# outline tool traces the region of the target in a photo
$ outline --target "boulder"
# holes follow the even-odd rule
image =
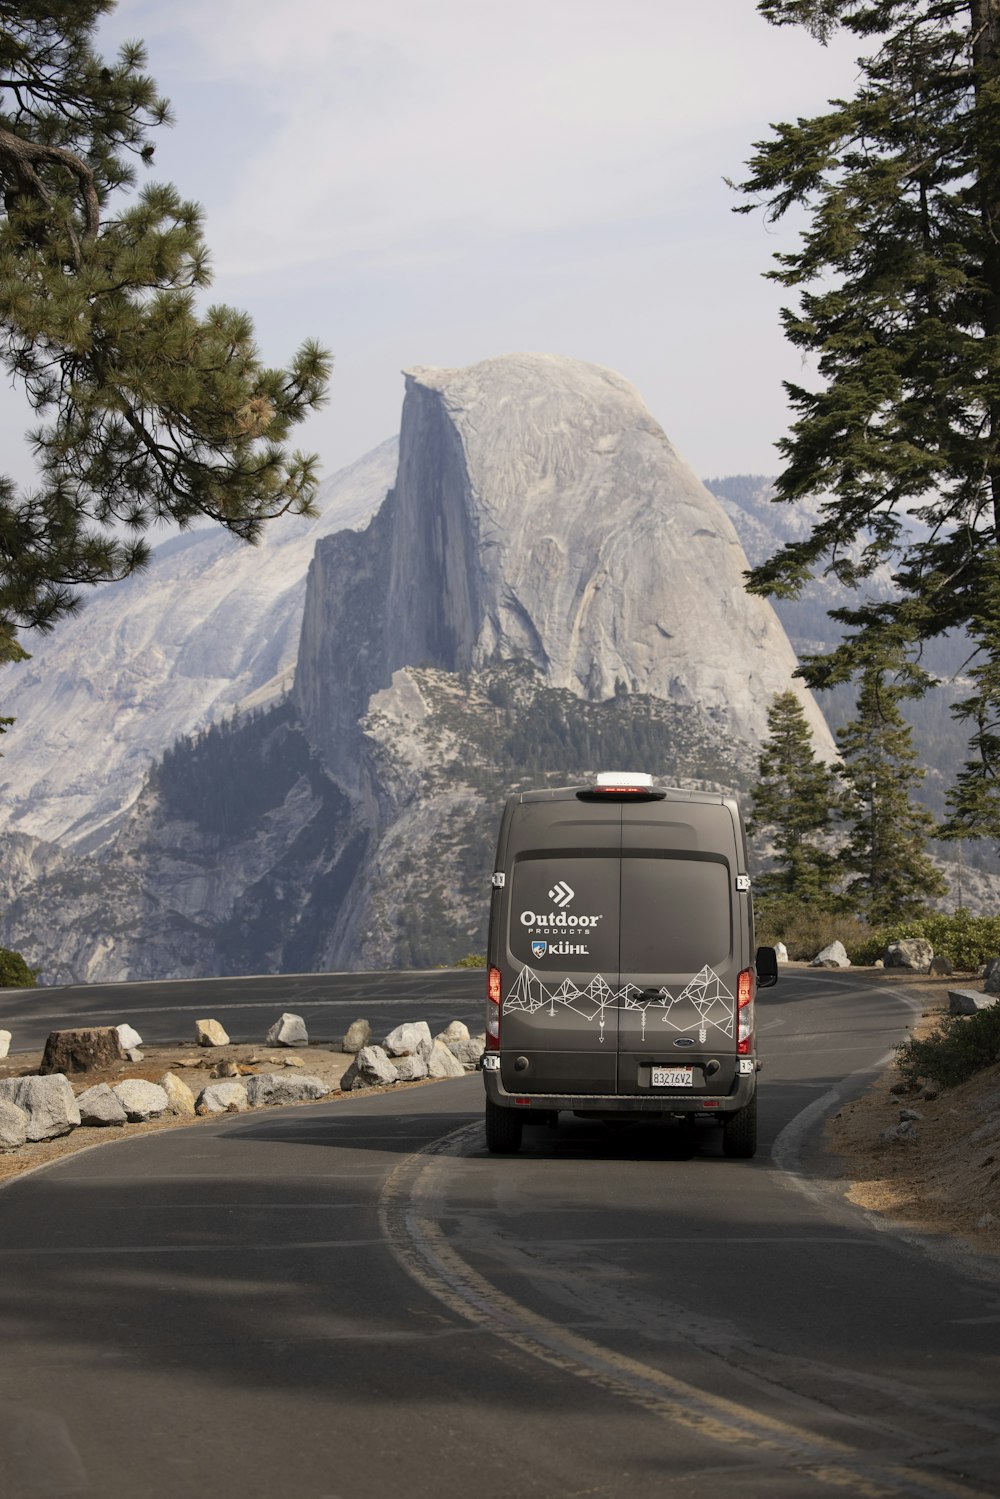
[[[247,1100],[251,1108],[319,1100],[331,1092],[329,1085],[313,1075],[282,1072],[258,1074],[247,1078],[245,1085]]]
[[[829,944],[811,960],[810,966],[815,967],[845,968],[852,965],[843,944],[838,940]]]
[[[952,976],[954,969],[949,959],[943,956],[934,956],[930,962],[928,971],[931,976]]]
[[[111,1090],[118,1099],[124,1109],[129,1122],[143,1122],[167,1112],[169,1108],[169,1098],[164,1089],[157,1084],[141,1079],[125,1079],[113,1085]]]
[[[101,1083],[93,1086],[78,1094],[76,1100],[80,1113],[82,1126],[103,1126],[124,1124],[128,1117],[122,1104],[109,1085]]]
[[[195,1096],[191,1088],[182,1080],[177,1078],[172,1072],[167,1072],[159,1081],[159,1085],[167,1096],[170,1111],[176,1115],[193,1117],[195,1113]]]
[[[207,1085],[198,1096],[196,1103],[196,1114],[206,1115],[245,1111],[250,1107],[246,1087],[242,1082],[235,1080],[224,1080]]]
[[[213,1019],[203,1019],[195,1021],[195,1040],[198,1045],[207,1046],[223,1046],[229,1044],[229,1037],[220,1023]]]
[[[103,1026],[52,1031],[47,1038],[39,1071],[40,1075],[72,1074],[114,1067],[127,1060],[116,1027]]]
[[[415,1081],[428,1077],[428,1062],[420,1054],[410,1054],[394,1059],[398,1082]]]
[[[266,1035],[267,1045],[300,1046],[308,1046],[308,1036],[304,1020],[300,1016],[286,1012],[271,1026]]]
[[[398,1073],[393,1062],[381,1047],[369,1045],[361,1049],[357,1055],[355,1064],[357,1072],[354,1086],[375,1086],[393,1084],[398,1080]]]
[[[4,1059],[8,1056],[13,1034],[9,1030],[0,1029],[0,1059]]]
[[[53,1138],[68,1133],[81,1122],[79,1109],[68,1079],[62,1074],[0,1080],[0,1101],[5,1100],[14,1104],[27,1115],[27,1142],[34,1142]]]
[[[884,954],[884,966],[907,969],[911,971],[927,973],[934,955],[932,944],[927,940],[922,938],[898,939],[888,944]]]
[[[347,1054],[355,1054],[370,1041],[371,1029],[366,1019],[358,1019],[351,1024],[341,1043],[341,1050]]]
[[[452,1043],[449,1048],[452,1054],[462,1065],[464,1070],[474,1070],[480,1057],[485,1049],[485,1033],[465,1041]]]
[[[453,1042],[466,1041],[470,1039],[470,1033],[467,1026],[459,1020],[454,1020],[433,1038],[435,1042],[442,1042],[447,1047]]]
[[[918,1123],[912,1119],[905,1119],[899,1123],[884,1130],[878,1135],[879,1143],[884,1144],[891,1144],[899,1142],[915,1143],[919,1137]]]
[[[122,1023],[115,1027],[118,1034],[120,1043],[125,1052],[139,1049],[142,1045],[142,1039],[138,1032],[128,1023]]]
[[[949,990],[949,1015],[971,1015],[976,1013],[980,1010],[990,1008],[997,1003],[998,996],[967,989]]]
[[[7,1151],[20,1148],[28,1141],[28,1116],[20,1107],[6,1099],[0,1099],[0,1151]]]
[[[441,1078],[464,1075],[465,1067],[444,1041],[437,1037],[434,1042],[433,1049],[427,1067],[429,1076],[433,1078]],[[468,1037],[463,1041],[459,1040],[456,1044],[468,1045]]]
[[[983,971],[983,979],[984,989],[987,993],[995,995],[1000,994],[1000,957],[994,957],[988,960]]]
[[[780,963],[785,963],[789,962],[787,948],[784,943],[778,942],[774,944],[777,961]]]
[[[382,1044],[383,1050],[391,1056],[398,1057],[409,1055],[419,1055],[426,1062],[431,1054],[433,1043],[429,1027],[426,1022],[411,1022],[399,1025],[386,1036]]]

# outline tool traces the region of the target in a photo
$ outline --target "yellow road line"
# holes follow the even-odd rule
[[[400,1162],[387,1178],[379,1203],[380,1227],[400,1266],[429,1293],[452,1311],[529,1356],[635,1403],[658,1417],[679,1424],[716,1443],[755,1449],[789,1459],[795,1471],[827,1486],[848,1489],[862,1499],[970,1499],[983,1499],[984,1490],[970,1488],[946,1477],[879,1460],[857,1448],[703,1390],[664,1371],[599,1344],[515,1301],[480,1275],[458,1253],[438,1227],[435,1203],[442,1201],[445,1173],[441,1156],[458,1154],[482,1132],[479,1125],[465,1127]]]

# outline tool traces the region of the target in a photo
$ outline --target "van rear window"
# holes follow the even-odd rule
[[[717,968],[731,956],[732,936],[729,867],[725,861],[664,856],[623,857],[621,868],[621,974],[695,973],[706,964]]]
[[[617,857],[572,855],[521,859],[515,862],[509,911],[509,948],[514,957],[542,974],[553,970],[605,975],[610,981],[617,974],[619,953],[619,913],[620,863]]]

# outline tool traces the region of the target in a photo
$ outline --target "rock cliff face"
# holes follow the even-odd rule
[[[394,438],[328,480],[320,490],[317,519],[289,516],[270,523],[259,546],[248,547],[216,529],[187,532],[158,547],[147,570],[123,582],[90,591],[77,615],[60,623],[50,635],[26,640],[31,660],[4,668],[0,712],[17,720],[0,747],[0,829],[88,850],[107,844],[139,794],[151,763],[179,736],[198,731],[241,706],[273,700],[291,685],[301,625],[305,575],[317,538],[367,522],[382,501],[396,471],[397,443]]]
[[[561,357],[516,354],[460,370],[407,371],[396,485],[367,531],[321,539],[311,564],[294,694],[308,736],[334,775],[359,789],[357,722],[372,694],[388,687],[396,670],[426,664],[452,672],[478,670],[495,657],[528,659],[549,688],[564,688],[589,701],[610,699],[617,687],[698,708],[738,744],[756,743],[766,732],[766,711],[775,693],[787,689],[797,661],[770,604],[745,594],[742,581],[746,560],[732,524],[649,415],[633,387],[611,371]],[[833,755],[830,733],[810,694],[800,691],[820,754]]]
[[[216,535],[175,542],[149,575],[86,609],[79,642],[44,660],[12,709],[47,748],[32,794],[20,790],[24,747],[0,763],[19,832],[6,835],[19,876],[8,881],[0,942],[21,949],[50,982],[353,967],[430,966],[482,948],[495,829],[504,794],[514,786],[559,784],[603,768],[641,768],[679,784],[747,789],[773,695],[788,688],[797,661],[770,606],[743,593],[744,556],[732,525],[619,375],[573,360],[519,354],[462,370],[408,371],[397,470],[393,443],[365,459],[311,533],[272,537],[270,552],[235,555]],[[833,755],[829,730],[808,694],[801,694],[820,754]],[[169,753],[139,794],[150,752],[163,754],[184,727],[201,729]],[[88,716],[106,678],[114,683],[112,721]],[[259,706],[230,725],[203,726],[234,702]],[[91,744],[85,759],[66,756],[73,717]],[[291,698],[281,699],[299,614],[302,620]],[[305,548],[314,549],[304,587]]]

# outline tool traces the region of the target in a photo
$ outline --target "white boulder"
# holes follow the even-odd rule
[[[28,1141],[28,1115],[12,1101],[0,1098],[0,1151],[4,1151],[18,1149]]]
[[[220,1023],[213,1019],[203,1019],[195,1021],[195,1040],[198,1045],[207,1046],[224,1046],[229,1044],[229,1037]]]
[[[111,1090],[122,1106],[129,1122],[143,1122],[167,1112],[170,1106],[168,1095],[163,1088],[156,1084],[143,1079],[125,1079],[112,1086]]]
[[[12,1033],[4,1029],[0,1029],[0,1060],[8,1057],[10,1045],[12,1040]]]
[[[27,1142],[34,1142],[56,1137],[68,1133],[81,1122],[80,1112],[71,1086],[63,1073],[0,1080],[0,1100],[12,1102],[27,1115]]]
[[[428,1063],[428,1075],[433,1078],[441,1078],[457,1076],[464,1076],[465,1068],[462,1063],[445,1042],[439,1038],[434,1041],[432,1053]],[[458,1044],[468,1044],[468,1037],[463,1041],[459,1040]]]
[[[441,1041],[447,1046],[454,1042],[466,1041],[470,1039],[470,1033],[467,1026],[459,1020],[454,1020],[434,1037],[435,1042]]]
[[[234,1080],[222,1080],[206,1086],[198,1096],[196,1104],[197,1115],[219,1114],[229,1112],[243,1112],[249,1108],[247,1089],[242,1082]]]
[[[195,1116],[195,1096],[190,1087],[173,1073],[167,1072],[159,1081],[159,1085],[166,1094],[171,1112],[179,1116]]]
[[[393,1059],[397,1074],[397,1081],[402,1082],[420,1080],[428,1076],[428,1063],[421,1054],[411,1054]]]
[[[301,1016],[286,1012],[271,1026],[266,1035],[267,1045],[300,1046],[308,1046],[308,1035],[304,1020]]]
[[[245,1081],[246,1097],[251,1108],[319,1100],[331,1092],[330,1086],[317,1077],[302,1073],[282,1072],[251,1075]]]
[[[899,939],[888,944],[884,954],[884,964],[886,968],[895,967],[917,972],[927,972],[934,955],[933,946],[928,940],[922,938]]]
[[[143,1044],[142,1039],[138,1032],[128,1023],[121,1023],[116,1028],[122,1050],[126,1052],[140,1048]]]
[[[774,945],[777,960],[780,964],[789,962],[787,948],[785,944],[777,941]]]
[[[827,946],[811,960],[810,966],[819,967],[845,968],[851,966],[851,962],[847,955],[843,943],[837,940]]]
[[[429,1027],[425,1021],[404,1023],[392,1030],[382,1043],[384,1051],[395,1058],[410,1055],[419,1055],[426,1063],[434,1046]]]
[[[76,1099],[81,1118],[81,1126],[91,1126],[121,1125],[127,1121],[127,1115],[124,1107],[110,1086],[102,1083],[93,1086],[78,1094]]]

